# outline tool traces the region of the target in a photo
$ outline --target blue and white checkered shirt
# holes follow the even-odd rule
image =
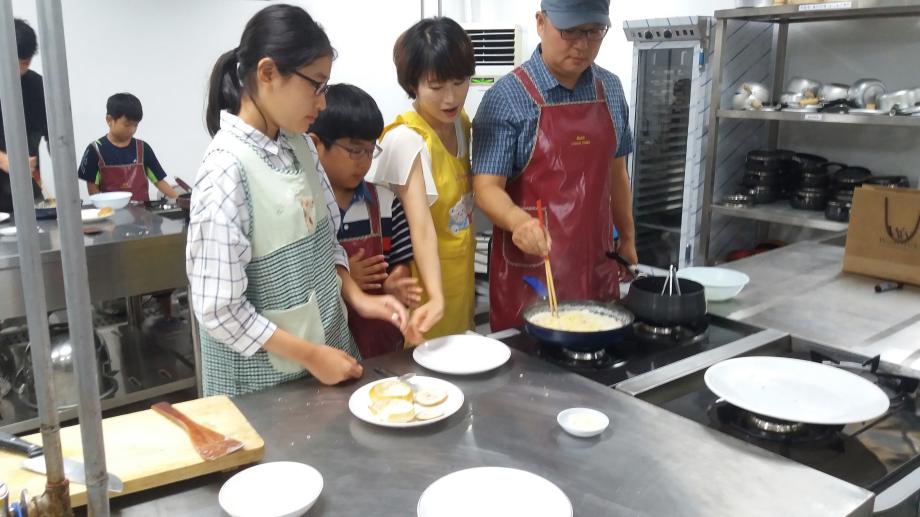
[[[515,75],[510,73],[497,81],[485,94],[474,118],[472,133],[472,173],[504,176],[510,179],[519,175],[528,161],[534,147],[540,110]],[[607,103],[617,138],[616,157],[621,157],[633,152],[633,139],[628,122],[628,106],[620,79],[612,73],[594,64],[581,75],[573,91],[566,88],[550,73],[541,57],[541,47],[538,46],[531,58],[521,65],[532,77],[547,104],[591,101],[596,99],[594,80],[596,75],[603,83]]]

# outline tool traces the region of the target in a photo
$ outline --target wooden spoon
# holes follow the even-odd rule
[[[225,436],[197,423],[176,409],[167,402],[159,402],[150,407],[152,409],[184,428],[191,439],[193,446],[202,458],[209,461],[220,458],[242,448],[244,444],[237,440]]]

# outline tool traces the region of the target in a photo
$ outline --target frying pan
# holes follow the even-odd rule
[[[630,334],[634,317],[632,313],[617,303],[604,303],[592,301],[558,301],[558,311],[573,310],[584,310],[619,320],[623,326],[612,330],[578,332],[553,329],[541,326],[532,322],[533,317],[538,314],[550,312],[546,288],[537,278],[530,276],[525,276],[523,280],[534,289],[542,300],[531,304],[523,310],[524,328],[528,335],[546,345],[564,348],[575,351],[592,352],[613,347],[622,341],[624,337]]]

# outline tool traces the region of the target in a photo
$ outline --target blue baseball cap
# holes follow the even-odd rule
[[[610,26],[609,12],[610,0],[541,0],[541,10],[546,12],[553,25],[559,29],[568,29],[586,24],[598,24]]]

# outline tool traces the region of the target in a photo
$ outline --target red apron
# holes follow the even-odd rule
[[[552,239],[551,260],[558,300],[611,300],[619,297],[619,272],[617,264],[606,257],[605,252],[612,247],[612,215],[609,191],[610,175],[609,168],[617,146],[617,137],[607,106],[602,82],[595,78],[596,100],[552,105],[546,104],[539,90],[525,70],[517,68],[514,72],[540,110],[539,123],[531,156],[522,173],[508,184],[506,190],[514,203],[535,217],[535,200],[542,199],[546,227]],[[522,326],[522,310],[538,298],[522,280],[524,274],[544,278],[543,257],[523,253],[513,242],[511,233],[495,227],[489,267],[491,326],[493,331]]]
[[[100,184],[100,192],[106,192],[119,191],[132,193],[132,201],[149,201],[148,180],[143,160],[143,142],[136,138],[136,163],[124,165],[106,165],[101,152],[97,143],[93,141],[93,146],[96,152],[101,179]]]
[[[390,323],[382,320],[365,318],[356,312],[352,307],[348,305],[348,325],[364,359],[396,351],[402,350],[404,340],[400,330]],[[379,203],[375,185],[367,184],[370,197],[366,202],[367,209],[371,227],[371,234],[364,237],[340,240],[340,244],[344,247],[350,257],[363,248],[366,258],[382,254],[390,249],[390,242],[382,237]],[[367,292],[373,295],[384,294],[382,288]]]

